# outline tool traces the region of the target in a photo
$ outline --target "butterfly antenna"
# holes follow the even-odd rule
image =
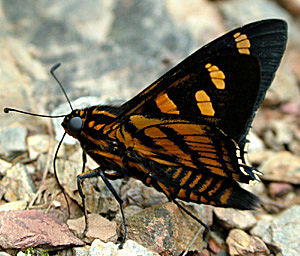
[[[68,201],[67,196],[63,187],[59,180],[57,173],[56,165],[56,161],[58,154],[60,148],[66,134],[66,132],[65,132],[62,137],[59,143],[54,156],[53,164],[53,168],[56,181],[58,185],[64,196],[65,200],[67,204],[68,213],[68,217],[70,217],[70,206]]]
[[[4,108],[4,113],[15,112],[16,112],[33,116],[43,117],[50,118],[55,118],[64,117],[67,115],[58,115],[52,116],[50,115],[38,114],[25,111],[12,108]],[[50,72],[54,79],[56,80],[60,87],[67,100],[68,104],[69,104],[72,111],[73,111],[73,108],[69,99],[61,83],[58,79],[54,73],[54,71],[62,64],[60,63],[56,63],[50,70]]]
[[[58,63],[54,65],[50,70],[50,72],[54,79],[56,80],[65,96],[66,99],[69,104],[72,111],[73,111],[73,108],[69,99],[66,93],[64,88],[61,83],[58,79],[54,73],[57,68],[60,67],[61,63]]]
[[[51,118],[57,118],[64,117],[67,115],[55,115],[53,116],[49,115],[37,114],[29,112],[16,109],[12,108],[6,108],[8,107],[4,108],[4,112],[7,113],[12,112],[16,112],[29,115],[34,116],[42,117]]]

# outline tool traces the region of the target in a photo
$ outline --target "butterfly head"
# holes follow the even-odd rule
[[[83,109],[80,110],[76,109],[78,110],[73,110],[70,114],[66,115],[61,125],[62,125],[66,132],[71,136],[75,138],[78,138],[80,135],[82,131],[83,126],[86,119],[86,111]]]

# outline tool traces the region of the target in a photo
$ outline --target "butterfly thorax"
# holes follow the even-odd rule
[[[103,128],[107,125],[114,121],[120,111],[120,107],[106,106],[94,106],[87,108],[74,110],[68,115],[67,115],[62,123],[62,125],[67,133],[79,141],[85,153],[89,155],[101,166],[111,169],[115,168],[117,172],[122,166],[122,156],[125,152],[117,145],[117,141],[103,133]]]

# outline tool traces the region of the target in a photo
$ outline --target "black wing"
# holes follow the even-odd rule
[[[236,29],[218,38],[195,52],[180,63],[136,96],[121,106],[122,112],[111,126],[115,128],[125,120],[130,114],[177,114],[176,110],[172,111],[174,107],[170,106],[170,112],[166,111],[164,113],[160,110],[164,108],[163,103],[158,103],[161,107],[153,108],[154,102],[157,106],[157,97],[161,97],[165,92],[175,95],[177,102],[171,100],[177,108],[183,110],[179,115],[181,119],[199,119],[199,123],[204,119],[208,122],[215,124],[229,136],[239,143],[240,148],[244,149],[245,138],[249,130],[256,111],[263,100],[266,92],[272,81],[279,65],[286,45],[287,35],[287,25],[285,21],[277,19],[270,19],[251,23]],[[231,68],[230,62],[237,56],[253,56],[257,58],[260,66],[260,82],[258,82],[258,88],[251,91],[256,86],[248,82],[236,85],[238,87],[231,90],[219,90],[219,92],[213,91],[212,87],[208,89],[218,78],[222,80],[222,78],[217,76],[223,74],[219,73],[215,73],[207,68],[208,73],[204,74],[203,69],[208,64],[215,66],[222,72]],[[212,104],[216,104],[214,116],[196,113],[189,107],[194,98],[194,92],[202,89],[206,89],[206,93],[210,96]],[[226,85],[230,85],[235,79],[229,72],[225,80]],[[240,74],[233,73],[234,75],[250,77],[251,74],[247,74],[242,69]],[[224,92],[231,93],[231,97],[227,98],[223,95]],[[196,74],[199,70],[203,72],[195,78],[192,74]],[[240,59],[240,61],[247,62],[247,58]],[[249,61],[249,65],[253,65],[253,61]],[[255,100],[252,96],[257,93]],[[190,86],[184,89],[184,85]],[[222,102],[225,107],[222,110]],[[167,98],[166,102],[171,102]],[[213,78],[214,75],[218,77]]]

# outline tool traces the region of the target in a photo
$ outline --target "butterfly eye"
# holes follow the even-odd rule
[[[79,133],[82,127],[82,123],[83,123],[81,118],[79,117],[74,117],[70,119],[69,124],[69,129],[72,134],[76,134],[75,135]]]

